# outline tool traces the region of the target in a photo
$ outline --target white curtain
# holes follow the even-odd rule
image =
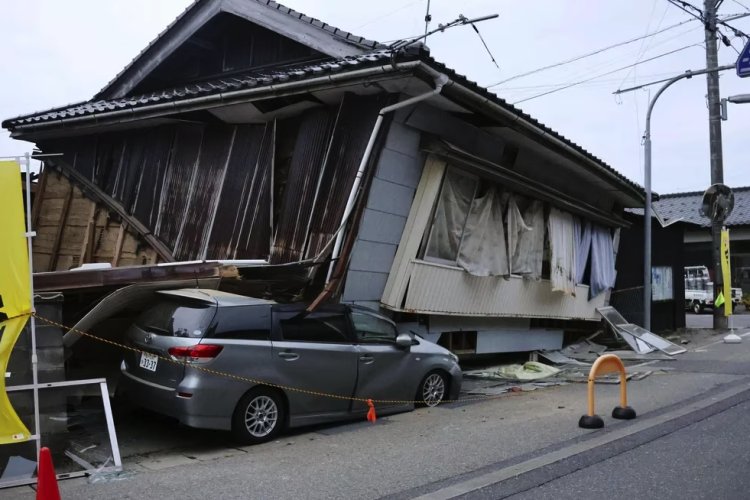
[[[465,221],[473,198],[476,186],[476,178],[463,175],[450,168],[446,173],[429,238],[425,254],[429,257],[451,261],[455,261],[458,253]]]
[[[592,229],[591,268],[590,298],[598,296],[601,292],[614,287],[616,275],[614,250],[612,234],[609,228],[597,225],[594,225]]]
[[[584,275],[591,248],[592,235],[591,222],[582,219],[576,216],[574,222],[575,222],[576,250],[576,284],[580,284],[583,283]]]
[[[576,244],[574,232],[574,219],[572,215],[551,207],[548,223],[548,227],[551,251],[550,270],[552,291],[561,291],[566,294],[575,295],[575,248]]]
[[[474,199],[470,207],[458,255],[457,264],[474,276],[504,276],[509,274],[508,258],[503,223],[502,197],[499,188],[493,187],[489,188],[483,196]]]
[[[535,280],[541,279],[544,250],[544,204],[540,201],[534,199],[524,212],[522,222],[526,230],[518,230],[518,241],[512,254],[511,269],[512,274],[519,274]],[[512,208],[509,203],[509,229],[511,226],[510,221]]]

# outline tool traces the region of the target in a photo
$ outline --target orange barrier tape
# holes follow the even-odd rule
[[[372,412],[374,422],[375,414],[374,404],[423,404],[423,401],[415,400],[403,400],[375,399],[330,393],[273,383],[217,370],[202,366],[193,365],[164,356],[156,355],[159,359],[171,363],[181,365],[185,367],[218,376],[232,379],[256,385],[262,385],[286,391],[291,391],[311,395],[336,399],[362,402],[368,404],[368,421]],[[81,335],[86,337],[121,349],[143,354],[144,351],[121,343],[100,337],[85,331],[76,329],[32,313],[34,317],[46,323]],[[512,391],[505,394],[451,400],[443,399],[440,403],[447,403],[481,401],[485,401],[513,395],[518,393]]]

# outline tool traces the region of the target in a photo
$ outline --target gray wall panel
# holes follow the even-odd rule
[[[363,240],[386,243],[397,245],[400,243],[402,233],[407,219],[401,216],[386,213],[375,210],[369,209],[365,209],[359,233],[359,239]]]
[[[412,156],[417,156],[419,152],[420,134],[417,130],[407,127],[400,123],[393,121],[389,130],[389,134],[386,140],[385,148]]]
[[[370,190],[368,203],[368,207],[379,211],[396,215],[407,217],[409,213],[413,199],[415,189],[410,188],[391,182],[376,178],[374,178]]]
[[[362,240],[356,242],[355,250],[350,265],[351,271],[367,271],[389,273],[398,245],[383,243],[371,242]]]
[[[411,156],[386,148],[381,153],[376,176],[381,179],[385,180],[413,188],[417,187],[420,178],[423,161],[420,157]]]
[[[387,273],[377,273],[361,271],[348,271],[342,302],[373,301],[380,301],[388,275]]]

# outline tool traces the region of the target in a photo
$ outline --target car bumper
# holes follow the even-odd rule
[[[450,401],[454,401],[458,400],[462,384],[462,372],[459,366],[457,365],[449,371],[451,377],[451,381],[449,391],[448,398]]]
[[[186,426],[198,428],[221,430],[230,430],[232,414],[237,401],[247,389],[246,385],[215,377],[198,377],[187,375],[176,388],[162,386],[142,379],[128,372],[123,361],[121,368],[122,377],[119,383],[118,392],[133,404],[176,419]]]

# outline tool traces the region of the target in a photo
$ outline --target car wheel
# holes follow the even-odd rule
[[[434,407],[441,403],[447,394],[448,386],[448,377],[442,372],[438,371],[434,371],[427,374],[421,382],[416,395],[417,406],[421,406]]]
[[[264,388],[258,388],[250,391],[243,396],[238,403],[232,418],[232,432],[236,440],[245,444],[256,444],[271,440],[281,431],[285,424],[286,412],[283,400],[278,392]]]
[[[703,309],[700,303],[696,302],[695,302],[692,307],[692,311],[696,314],[698,314],[702,313],[702,309]]]

